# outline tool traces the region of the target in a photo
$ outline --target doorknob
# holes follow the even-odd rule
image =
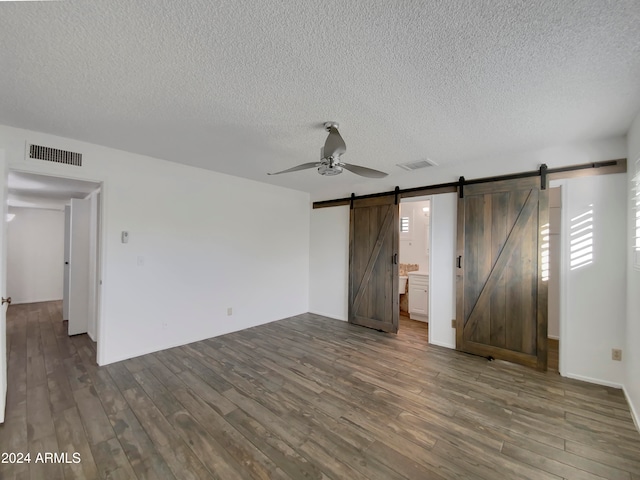
[[[2,299],[2,305],[4,305],[6,303],[10,305],[12,300],[11,297],[6,298],[6,300],[3,296]]]

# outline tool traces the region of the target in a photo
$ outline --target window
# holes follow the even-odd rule
[[[409,217],[401,217],[400,228],[400,233],[409,233]]]

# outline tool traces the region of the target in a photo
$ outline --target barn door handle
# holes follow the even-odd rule
[[[461,260],[462,256],[458,256],[457,259],[457,268],[461,268]]]
[[[398,264],[398,255],[396,252],[393,256],[393,262],[394,264]]]

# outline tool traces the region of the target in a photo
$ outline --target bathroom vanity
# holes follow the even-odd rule
[[[408,272],[408,310],[410,319],[421,321],[428,322],[428,301],[429,279],[428,272],[420,271]]]

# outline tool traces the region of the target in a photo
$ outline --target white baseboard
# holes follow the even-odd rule
[[[640,432],[640,416],[633,403],[630,396],[627,391],[624,385],[622,389],[625,395],[628,404],[630,409],[631,415],[635,425],[636,429]]]
[[[309,313],[326,317],[337,320],[342,321],[347,321],[347,319],[343,318],[330,314],[320,312],[316,311],[309,311]]]
[[[39,303],[57,301],[62,301],[62,299],[60,298],[48,298],[44,299],[23,299],[13,300],[12,303],[14,305],[18,305],[35,303]]]
[[[623,389],[623,385],[618,383],[608,381],[589,377],[575,374],[568,373],[562,376],[573,379],[595,384],[609,387],[619,389]]]
[[[3,424],[5,420],[6,400],[7,395],[7,391],[4,387],[4,392],[0,392],[0,393],[3,397],[1,402],[0,403],[0,424]]]
[[[559,336],[552,335],[548,335],[549,340],[550,339],[557,340],[559,341]]]
[[[450,344],[443,342],[431,341],[430,344],[439,346],[451,349],[455,349],[455,344]]]

